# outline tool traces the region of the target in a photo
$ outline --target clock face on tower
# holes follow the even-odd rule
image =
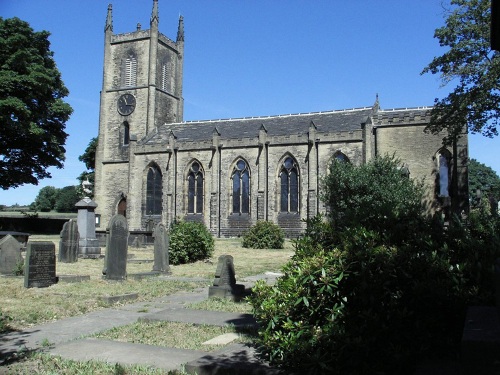
[[[118,112],[122,115],[127,116],[125,115],[130,115],[134,110],[135,109],[136,101],[135,97],[131,94],[124,94],[119,97],[118,102]]]

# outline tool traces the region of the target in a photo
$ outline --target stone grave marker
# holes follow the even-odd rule
[[[165,227],[162,223],[157,223],[154,233],[154,259],[153,272],[159,272],[161,273],[170,274],[169,259],[169,237],[167,231]]]
[[[55,246],[54,242],[42,241],[39,242],[28,242],[27,247],[25,264],[24,285],[26,288],[37,287],[48,287],[58,282],[56,275],[56,263]]]
[[[221,255],[218,260],[218,264],[215,275],[213,286],[209,286],[209,297],[229,298],[235,300],[239,300],[244,295],[245,289],[244,285],[236,284],[235,274],[233,261],[233,257],[230,255]]]
[[[12,275],[20,262],[22,262],[21,247],[22,246],[12,235],[7,235],[0,240],[0,274],[8,275]]]
[[[126,218],[119,214],[115,214],[110,220],[107,232],[107,240],[105,260],[105,264],[103,272],[104,278],[110,280],[122,280],[126,279],[126,266],[127,262],[128,240],[129,233]]]
[[[64,223],[62,231],[60,232],[59,253],[58,262],[69,263],[77,262],[78,258],[79,248],[79,235],[77,221],[72,219],[65,223]]]

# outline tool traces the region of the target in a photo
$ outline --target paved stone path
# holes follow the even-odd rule
[[[277,370],[273,369],[257,360],[253,349],[243,344],[231,344],[218,351],[209,353],[200,351],[178,349],[139,344],[125,343],[107,340],[87,338],[82,337],[141,320],[146,321],[174,321],[198,324],[247,326],[256,324],[251,314],[229,313],[186,309],[184,305],[208,299],[208,287],[198,289],[192,292],[182,292],[167,296],[148,302],[139,302],[101,310],[80,316],[63,319],[50,323],[33,327],[23,331],[0,335],[0,366],[3,359],[23,349],[32,350],[40,349],[44,343],[51,343],[48,353],[69,359],[86,361],[92,359],[127,365],[132,364],[143,364],[167,370],[180,369],[184,364],[186,370],[199,375],[205,375],[225,373],[238,374],[280,374]],[[251,286],[256,279],[263,279],[273,282],[277,274],[266,274],[246,279],[246,285]]]

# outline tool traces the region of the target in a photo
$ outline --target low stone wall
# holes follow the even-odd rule
[[[7,231],[26,232],[32,234],[59,234],[65,222],[69,220],[68,218],[43,218],[21,217],[0,217],[0,231]]]

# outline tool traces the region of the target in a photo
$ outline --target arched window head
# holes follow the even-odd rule
[[[124,72],[123,70],[124,79],[123,81],[125,87],[135,87],[137,83],[137,60],[135,56],[131,54],[125,60]]]
[[[281,187],[280,212],[298,212],[299,208],[299,187],[298,178],[299,178],[297,165],[294,160],[290,157],[286,157],[282,164],[280,171],[280,183]]]
[[[203,213],[203,173],[201,167],[199,163],[195,161],[191,165],[188,174],[187,178],[188,190],[188,213],[193,214],[199,214]]]
[[[341,162],[345,162],[349,163],[350,162],[348,158],[345,154],[340,151],[337,151],[334,155],[334,159],[337,161]]]
[[[439,196],[444,197],[449,197],[449,180],[450,172],[450,156],[448,151],[443,149],[438,155],[437,160],[438,164],[439,182]]]
[[[233,169],[231,178],[233,187],[232,194],[233,208],[232,212],[235,214],[249,213],[250,199],[250,178],[248,166],[243,159],[238,160]]]
[[[161,172],[158,166],[154,165],[148,168],[147,176],[146,199],[146,215],[161,215],[162,211],[162,177]]]

